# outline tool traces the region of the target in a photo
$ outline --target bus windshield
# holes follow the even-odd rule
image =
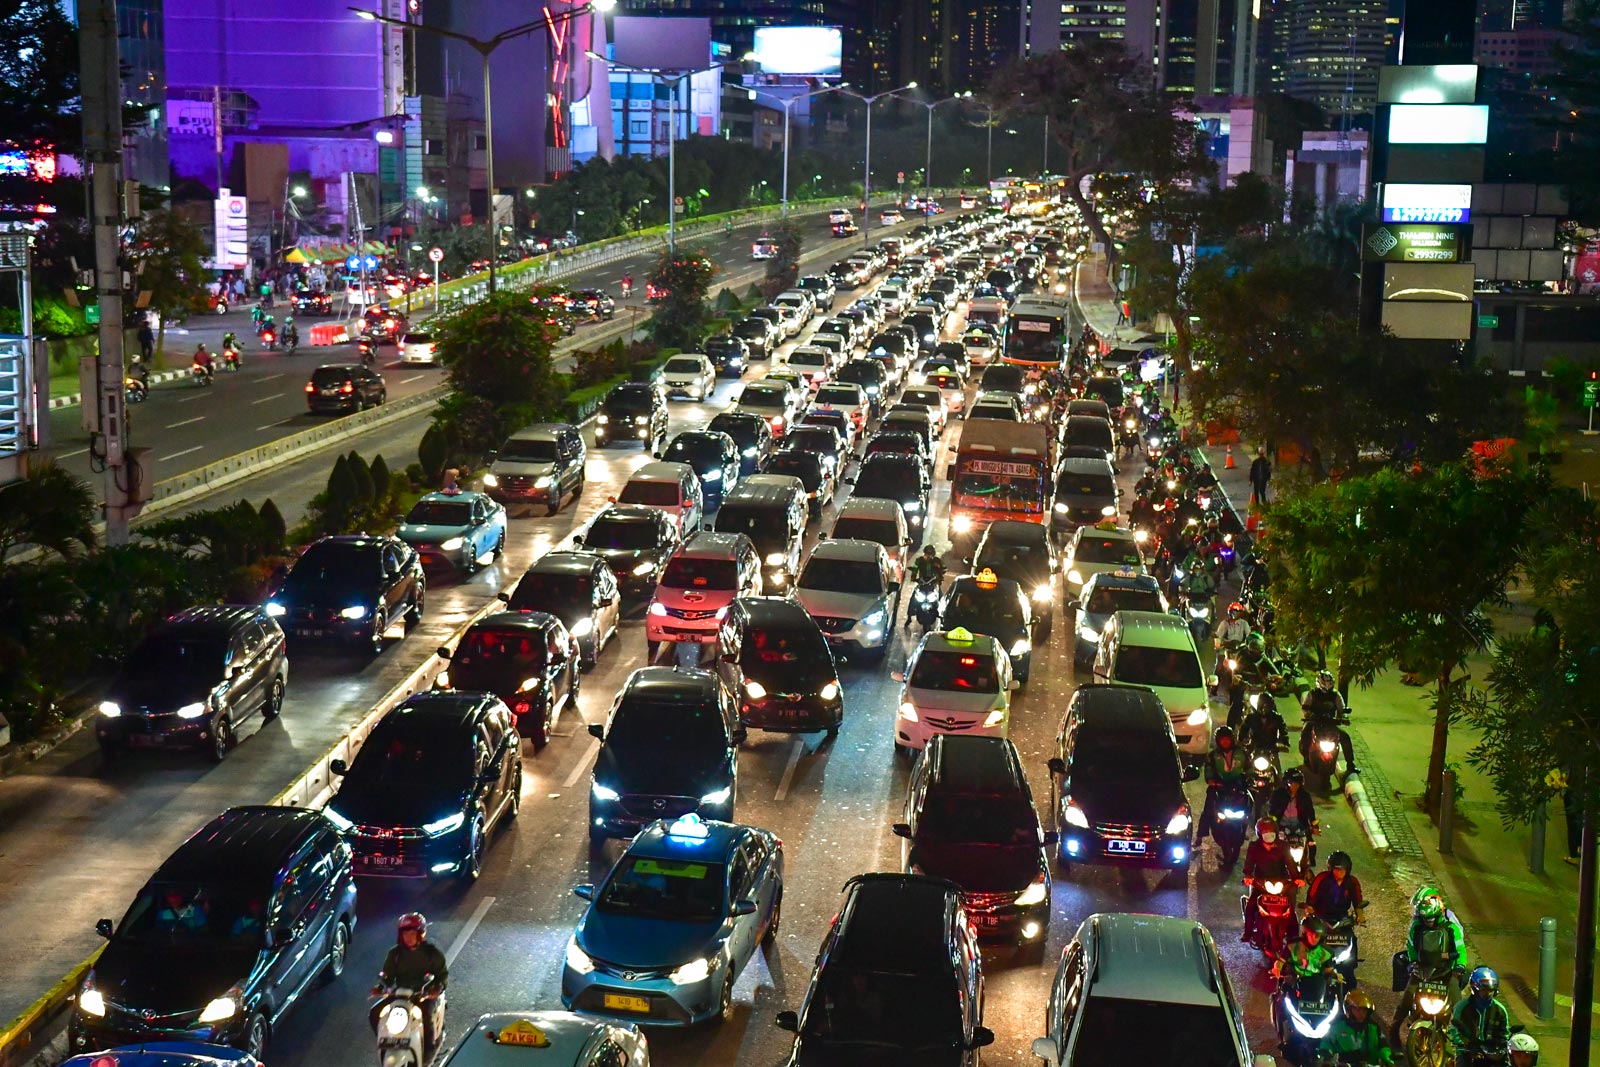
[[[1065,322],[1062,317],[1014,313],[1009,324],[1003,357],[1006,361],[1046,365],[1052,367],[1060,366],[1061,349],[1065,333]]]
[[[952,490],[952,504],[956,507],[977,508],[1018,512],[1041,512],[1044,507],[1044,473],[1042,464],[984,459],[971,459],[959,462]]]

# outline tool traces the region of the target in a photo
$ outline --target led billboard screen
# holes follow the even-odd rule
[[[1385,183],[1382,187],[1382,222],[1464,223],[1470,221],[1473,187],[1466,184],[1408,183]]]
[[[755,29],[753,47],[754,59],[760,71],[765,74],[835,78],[842,76],[842,35],[839,27],[799,26],[794,27],[760,27]]]

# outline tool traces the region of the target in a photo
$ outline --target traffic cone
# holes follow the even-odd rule
[[[1231,444],[1226,447],[1225,469],[1233,470],[1236,466],[1231,446]]]
[[[1246,518],[1245,528],[1248,533],[1254,534],[1258,531],[1259,525],[1259,514],[1253,506],[1249,511]]]

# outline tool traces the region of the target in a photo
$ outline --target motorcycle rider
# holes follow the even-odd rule
[[[1277,710],[1276,700],[1269,692],[1259,692],[1252,701],[1249,712],[1244,715],[1238,727],[1238,740],[1241,747],[1248,751],[1271,750],[1288,747],[1289,736],[1285,722]],[[1237,689],[1242,695],[1243,689],[1242,683]],[[1230,718],[1234,715],[1230,707]]]
[[[1540,1049],[1537,1040],[1527,1033],[1517,1033],[1512,1035],[1508,1042],[1507,1055],[1511,1067],[1537,1067]]]
[[[448,964],[442,951],[426,940],[427,920],[420,912],[404,914],[399,920],[397,930],[397,943],[389,949],[372,992],[374,996],[382,995],[392,987],[406,988],[420,993],[424,988],[433,993],[444,993],[448,983]],[[424,1028],[424,1048],[434,1047],[433,1012],[425,1010],[423,1014]],[[369,1019],[375,1032],[378,1024],[378,1007],[374,1006]]]
[[[622,277],[621,282],[621,293],[623,298],[626,299],[631,295],[633,284],[633,279],[630,273]]]
[[[1326,1046],[1335,1053],[1343,1067],[1369,1067],[1393,1064],[1393,1055],[1375,1018],[1373,1002],[1367,994],[1357,989],[1344,994],[1344,1013],[1335,1020],[1330,1028]]]
[[[1273,966],[1273,977],[1281,979],[1295,979],[1317,975],[1334,973],[1333,958],[1330,952],[1319,943],[1326,930],[1326,924],[1320,919],[1312,917],[1305,920],[1301,925],[1299,937],[1285,946],[1284,954]]]
[[[1279,840],[1276,821],[1268,816],[1257,822],[1257,838],[1247,848],[1243,871],[1243,881],[1250,888],[1244,911],[1244,929],[1239,940],[1249,943],[1257,927],[1257,904],[1262,892],[1261,882],[1265,880],[1280,880],[1285,882],[1285,894],[1293,895],[1288,883],[1296,881],[1298,876],[1287,850]]]
[[[1302,706],[1305,722],[1300,741],[1300,750],[1303,762],[1307,759],[1314,734],[1318,728],[1330,728],[1337,731],[1341,748],[1347,765],[1347,775],[1359,773],[1354,759],[1352,742],[1349,733],[1340,725],[1346,718],[1347,710],[1335,686],[1335,679],[1331,672],[1324,670],[1318,672],[1315,688],[1306,694]]]
[[[932,544],[927,544],[911,566],[910,570],[913,581],[919,584],[926,582],[942,582],[946,572],[946,567]]]
[[[264,319],[265,315],[262,305],[259,303],[252,308],[251,317],[253,326],[259,328]]]
[[[1130,525],[1135,529],[1153,530],[1157,524],[1157,513],[1151,500],[1147,489],[1139,489],[1129,512]]]
[[[286,316],[283,329],[282,340],[286,348],[293,349],[298,346],[298,329],[293,320],[292,316]]]
[[[1436,964],[1448,966],[1454,971],[1449,981],[1453,1000],[1467,972],[1467,959],[1465,935],[1459,920],[1447,907],[1438,889],[1430,885],[1424,885],[1417,890],[1412,899],[1413,916],[1408,929],[1404,955],[1410,967],[1410,977],[1403,993],[1390,1028],[1391,1042],[1398,1045],[1401,1026],[1406,1021],[1414,1004],[1418,985],[1424,972],[1433,970]],[[1437,950],[1430,946],[1429,938],[1437,939]]]
[[[1219,624],[1214,635],[1214,643],[1216,648],[1225,652],[1234,651],[1246,641],[1251,632],[1249,623],[1244,617],[1244,605],[1237,600],[1228,605],[1225,617]]]
[[[1304,829],[1309,855],[1302,859],[1302,868],[1297,874],[1297,878],[1303,882],[1305,878],[1305,872],[1315,860],[1313,839],[1320,829],[1320,823],[1316,816],[1311,793],[1304,789],[1304,774],[1300,768],[1291,768],[1283,774],[1281,783],[1268,802],[1268,814],[1277,820],[1281,831],[1291,824],[1295,824]]]
[[[1202,813],[1190,846],[1191,852],[1198,849],[1206,835],[1214,830],[1219,797],[1226,790],[1244,785],[1248,779],[1249,771],[1246,759],[1237,749],[1233,730],[1225,725],[1215,731],[1212,748],[1205,761],[1205,775],[1207,790]]]
[[[204,377],[209,381],[214,375],[213,358],[202,342],[197,347],[192,359],[192,365],[200,370]]]
[[[1451,1019],[1451,1035],[1456,1054],[1456,1067],[1470,1067],[1479,1060],[1500,1062],[1509,1047],[1510,1033],[1509,1013],[1502,1002],[1497,999],[1499,981],[1496,972],[1484,965],[1472,970],[1469,980],[1470,995],[1461,999],[1455,1006]]]
[[[1305,905],[1308,910],[1328,923],[1341,921],[1351,915],[1357,925],[1363,924],[1366,904],[1360,882],[1351,872],[1352,862],[1348,852],[1336,850],[1328,858],[1327,868],[1313,878],[1307,891]]]
[[[224,357],[230,365],[237,367],[239,363],[239,354],[237,336],[231,329],[223,335],[221,345]]]

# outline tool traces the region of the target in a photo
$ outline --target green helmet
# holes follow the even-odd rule
[[[1419,917],[1430,920],[1435,920],[1442,916],[1445,910],[1444,902],[1438,890],[1431,886],[1423,886],[1417,890],[1412,899],[1412,907],[1415,914]]]
[[[1263,636],[1259,633],[1252,632],[1246,639],[1245,643],[1247,648],[1254,653],[1265,653],[1265,641]]]

